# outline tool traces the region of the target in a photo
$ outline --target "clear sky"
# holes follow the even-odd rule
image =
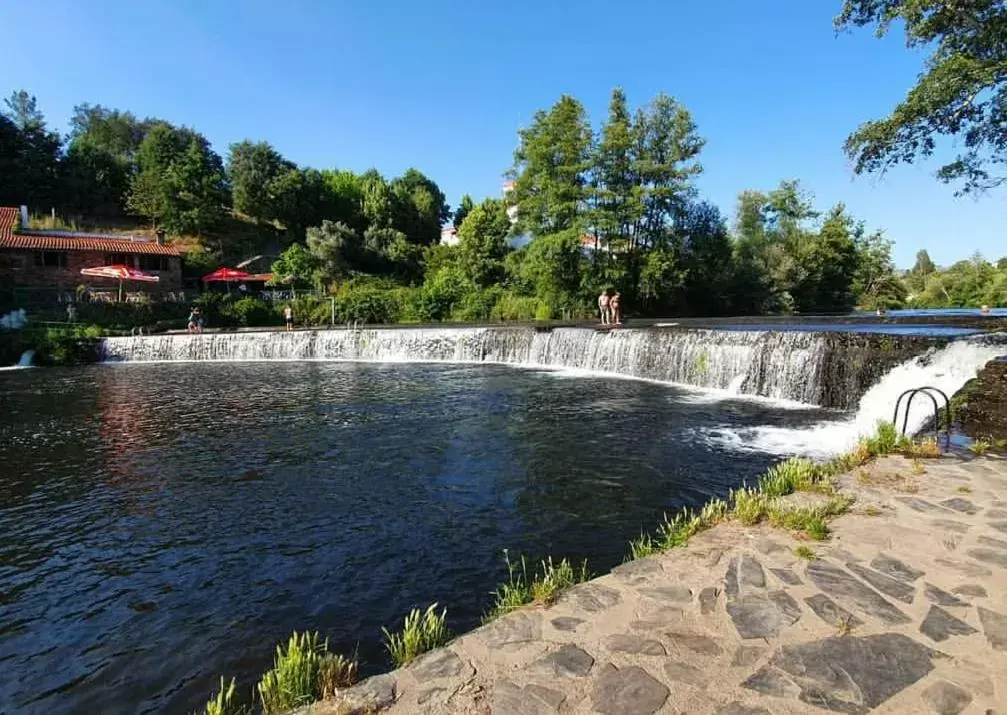
[[[702,3],[659,0],[519,0],[488,2],[469,0],[287,0],[36,0],[21,2],[0,2],[0,94],[24,87],[36,95],[50,125],[64,132],[74,104],[97,103],[197,128],[225,155],[228,144],[246,138],[269,141],[290,160],[318,168],[378,169],[389,177],[415,166],[439,183],[453,206],[466,191],[476,198],[500,194],[501,176],[511,162],[518,128],[565,92],[580,98],[597,124],[604,118],[611,88],[622,85],[635,106],[663,90],[687,105],[707,140],[700,191],[731,217],[739,190],[773,188],[782,178],[799,178],[822,209],[837,201],[895,241],[895,262],[908,267],[917,249],[926,248],[937,263],[950,263],[978,249],[991,259],[1007,253],[1002,227],[1007,192],[961,199],[933,177],[935,164],[896,170],[883,178],[855,177],[841,149],[844,137],[862,121],[884,115],[915,81],[923,56],[906,49],[900,34],[878,41],[870,31],[835,36],[831,22],[842,0],[710,0]]]

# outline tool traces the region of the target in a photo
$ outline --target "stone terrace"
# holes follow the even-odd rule
[[[555,713],[777,715],[808,713],[1007,714],[1007,462],[987,457],[967,462],[954,458],[922,462],[927,472],[914,475],[910,462],[899,457],[880,460],[843,478],[843,487],[858,498],[853,510],[833,523],[833,538],[825,543],[803,542],[770,527],[721,526],[695,537],[688,548],[626,564],[611,573],[570,590],[552,607],[521,610],[459,638],[401,670],[373,678],[349,690],[340,701],[317,703],[301,712],[316,715],[362,712],[551,715]],[[809,561],[794,555],[797,546],[810,546],[819,558]]]

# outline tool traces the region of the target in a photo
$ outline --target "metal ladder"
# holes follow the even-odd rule
[[[945,424],[946,444],[950,446],[952,418],[952,412],[949,398],[941,389],[930,386],[924,386],[904,391],[898,398],[895,405],[892,422],[894,426],[898,427],[898,418],[903,399],[906,398],[905,411],[900,434],[906,436],[909,414],[912,402],[918,394],[923,394],[930,398],[934,409],[934,438],[939,441],[940,431],[940,409],[936,394],[943,398],[945,411]]]

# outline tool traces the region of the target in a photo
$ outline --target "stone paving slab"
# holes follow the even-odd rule
[[[725,524],[695,537],[688,547],[623,565],[606,575],[570,590],[551,607],[524,609],[465,635],[408,667],[355,686],[343,702],[325,701],[302,711],[316,714],[365,712],[502,715],[600,714],[605,715],[791,715],[797,713],[1007,715],[1007,461],[986,458],[965,462],[953,457],[923,462],[926,473],[913,475],[907,459],[884,458],[841,478],[842,488],[857,498],[852,511],[833,522],[830,542],[804,542],[776,529]],[[794,555],[797,545],[810,546],[819,557],[809,562]]]

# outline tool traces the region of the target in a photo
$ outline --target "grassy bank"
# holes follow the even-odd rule
[[[17,363],[24,352],[33,351],[33,365],[75,365],[95,362],[98,358],[99,340],[109,332],[99,326],[79,324],[68,324],[63,326],[30,327],[15,331],[0,332],[0,365],[12,365]]]
[[[773,466],[752,485],[730,491],[727,499],[713,499],[698,511],[686,509],[664,518],[655,530],[631,541],[628,560],[646,557],[675,548],[685,547],[693,536],[722,522],[735,521],[747,525],[766,523],[814,541],[828,539],[830,521],[849,509],[854,499],[838,490],[834,478],[883,455],[902,454],[915,459],[941,457],[939,446],[933,439],[919,442],[899,436],[893,424],[881,421],[874,435],[862,439],[851,452],[823,463],[795,457]],[[357,657],[330,653],[318,634],[294,634],[285,648],[278,645],[273,669],[266,673],[251,695],[255,706],[238,697],[233,679],[228,685],[222,677],[220,689],[201,711],[204,715],[248,715],[258,708],[266,715],[274,715],[330,696],[355,682],[358,668]],[[549,606],[567,589],[590,578],[586,562],[577,567],[565,559],[556,562],[550,557],[531,568],[523,556],[514,560],[504,551],[509,578],[497,587],[490,608],[482,620],[484,624],[528,605]],[[424,610],[412,609],[396,632],[383,627],[383,640],[393,668],[405,666],[424,653],[449,643],[451,635],[446,626],[447,610],[433,604]],[[785,497],[798,492],[820,493],[824,499],[815,507],[790,506]],[[794,553],[801,558],[815,559],[814,550],[802,545]]]

